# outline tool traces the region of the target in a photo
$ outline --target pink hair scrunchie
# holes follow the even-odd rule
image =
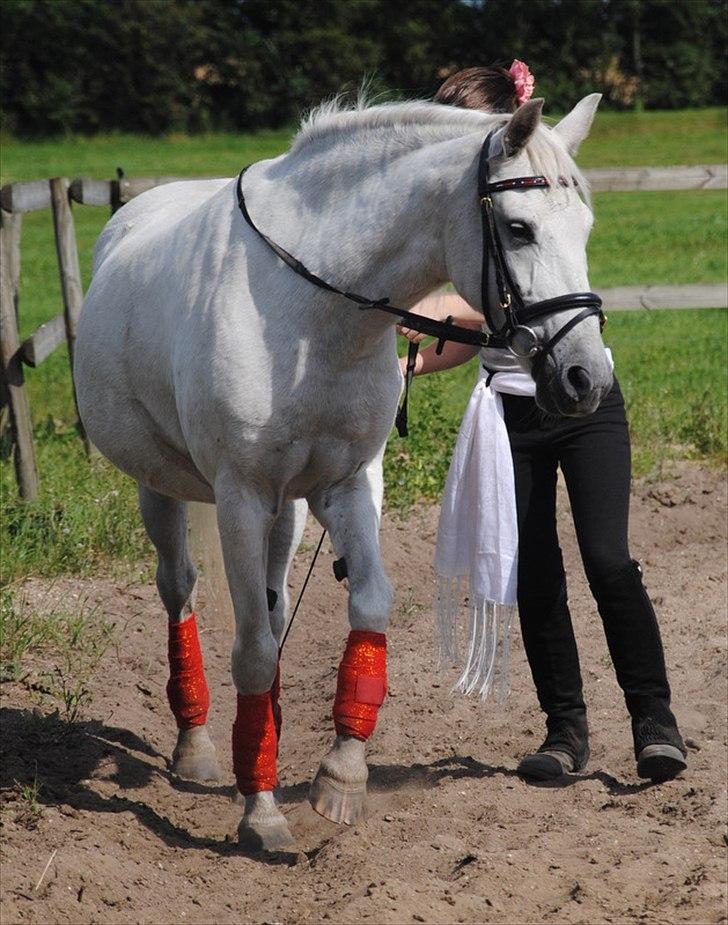
[[[518,104],[521,105],[531,98],[534,88],[535,80],[528,67],[523,61],[515,59],[509,69],[509,73],[513,79],[515,85]]]

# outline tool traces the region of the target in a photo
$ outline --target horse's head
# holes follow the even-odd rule
[[[480,215],[472,206],[449,244],[478,264],[481,259],[472,252],[483,241],[482,288],[473,265],[465,267],[462,260],[449,260],[454,285],[469,302],[481,305],[489,328],[506,334],[525,369],[531,372],[537,385],[536,402],[546,411],[563,415],[581,415],[593,412],[612,384],[612,373],[601,338],[598,299],[590,298],[587,272],[586,245],[593,220],[591,210],[579,193],[586,194],[586,184],[571,158],[589,131],[600,96],[594,93],[581,101],[560,123],[550,130],[539,124],[543,100],[533,100],[520,107],[507,123],[493,133],[479,163]],[[467,184],[472,198],[472,169]]]

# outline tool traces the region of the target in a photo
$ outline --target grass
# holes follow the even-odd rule
[[[633,193],[629,192],[600,193],[594,196],[595,223],[589,245],[590,284],[598,288],[629,284],[719,283],[725,280],[728,269],[728,252],[726,248],[726,191],[699,191]]]
[[[17,823],[32,831],[36,829],[43,814],[43,807],[40,801],[42,788],[38,781],[37,770],[32,781],[14,781],[13,791],[18,805],[14,816]]]
[[[585,168],[599,167],[658,166],[724,163],[727,155],[727,142],[726,109],[721,107],[693,110],[644,112],[640,113],[598,112],[589,136],[579,152],[579,165]]]
[[[112,639],[114,627],[93,610],[75,601],[72,611],[49,605],[43,600],[40,607],[31,605],[22,593],[13,593],[14,589],[6,588],[0,594],[0,682],[19,682],[35,694],[41,704],[51,704],[55,718],[70,724],[78,719],[82,711],[91,701],[89,683],[96,673]]]
[[[0,165],[1,183],[52,176],[80,176],[107,179],[115,178],[118,166],[130,177],[163,175],[182,176],[234,176],[247,164],[263,158],[275,157],[285,151],[293,134],[290,129],[244,134],[222,134],[190,136],[176,134],[158,138],[124,134],[109,134],[96,136],[92,139],[81,137],[35,142],[23,142],[7,137],[3,138]]]
[[[91,574],[101,568],[123,568],[147,556],[150,550],[139,521],[134,484],[103,460],[89,465],[76,434],[66,351],[62,348],[37,370],[26,370],[41,479],[41,498],[31,505],[18,502],[7,442],[2,448],[3,533],[2,582],[25,575]],[[636,472],[645,474],[675,455],[714,459],[725,453],[725,312],[710,311],[612,314],[606,339],[613,347],[632,423]],[[595,195],[596,224],[590,245],[590,280],[595,288],[620,284],[718,282],[726,277],[726,195],[724,190],[669,193],[606,193]],[[122,135],[29,144],[6,140],[2,150],[3,181],[57,175],[111,177],[120,164],[128,175],[232,175],[244,163],[284,151],[291,133],[284,131],[245,136],[227,135],[149,139]],[[417,381],[413,391],[410,440],[391,439],[386,458],[387,504],[400,510],[420,499],[436,500],[440,495],[460,417],[476,374],[474,365]],[[701,163],[722,160],[725,153],[725,109],[695,112],[599,115],[581,161],[588,165],[622,164]],[[60,310],[60,288],[49,213],[24,216],[20,304],[21,336],[26,336]],[[75,213],[84,284],[89,282],[92,245],[108,216],[107,209],[77,207]]]

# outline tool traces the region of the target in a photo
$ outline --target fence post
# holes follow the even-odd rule
[[[77,325],[83,301],[83,293],[74,223],[69,194],[70,181],[66,178],[52,178],[50,182],[51,200],[57,253],[60,274],[66,332],[71,370],[71,379],[75,405],[78,414],[78,407],[73,370]],[[78,425],[87,454],[91,455],[93,449],[86,436],[79,416]]]
[[[21,225],[10,212],[2,210],[0,225],[0,319],[2,331],[0,338],[0,357],[2,368],[3,399],[8,402],[14,446],[14,461],[21,498],[29,501],[36,500],[38,493],[38,477],[32,431],[32,421],[19,352],[20,344],[16,312],[17,290],[20,270],[19,257],[19,240]]]

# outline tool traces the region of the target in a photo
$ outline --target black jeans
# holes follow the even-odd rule
[[[631,462],[629,435],[622,395],[617,381],[594,414],[581,418],[554,417],[541,412],[533,399],[503,395],[504,413],[513,455],[519,528],[518,604],[524,644],[542,709],[546,714],[551,743],[558,739],[575,756],[586,743],[587,731],[578,654],[567,602],[566,579],[556,525],[556,497],[557,467],[561,467],[570,499],[577,538],[586,575],[602,619],[612,661],[632,719],[636,751],[653,742],[669,742],[683,748],[670,706],[670,692],[660,634],[654,611],[642,583],[640,566],[631,559],[628,546],[628,526]]]

